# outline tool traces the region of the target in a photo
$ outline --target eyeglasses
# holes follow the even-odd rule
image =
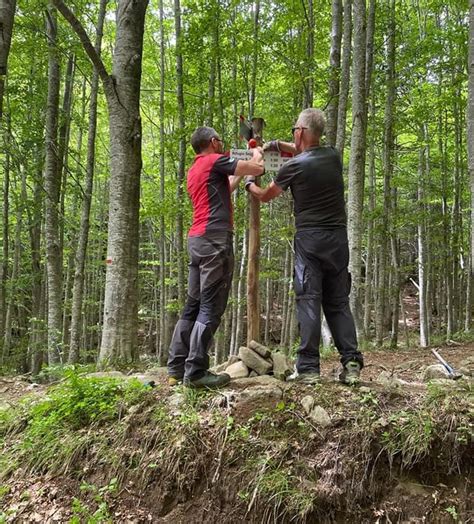
[[[307,127],[303,127],[299,126],[297,127],[292,127],[292,135],[294,135],[296,130],[301,130],[308,129]]]

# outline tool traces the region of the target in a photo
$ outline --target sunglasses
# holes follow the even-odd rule
[[[291,131],[292,133],[292,135],[294,135],[296,130],[301,130],[308,129],[307,127],[303,127],[299,126],[297,127],[292,127]]]

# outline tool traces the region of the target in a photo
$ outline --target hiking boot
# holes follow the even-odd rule
[[[356,361],[349,361],[343,366],[342,370],[339,375],[339,381],[345,384],[349,385],[353,385],[358,383],[360,379],[361,365]]]
[[[320,382],[321,378],[320,373],[316,372],[311,372],[299,374],[296,372],[287,378],[287,381],[300,383],[305,384],[316,384]]]
[[[230,382],[230,377],[227,373],[219,374],[215,374],[209,371],[205,371],[207,372],[201,377],[196,379],[184,379],[184,386],[191,388],[203,388],[214,389],[222,387],[226,385]]]
[[[183,377],[178,377],[170,375],[168,375],[168,385],[171,387],[178,386],[176,385],[181,385],[183,382]]]

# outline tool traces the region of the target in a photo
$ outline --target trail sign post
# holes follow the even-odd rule
[[[260,202],[254,195],[249,195],[250,201],[249,236],[248,253],[249,253],[247,277],[247,344],[252,340],[260,341],[260,335],[259,288],[258,290],[259,278],[259,262],[260,240]],[[261,118],[253,118],[251,123],[252,129],[252,134],[257,146],[261,146],[263,142],[263,128],[266,122]],[[258,177],[256,184],[259,185]]]
[[[249,241],[248,248],[249,259],[248,260],[247,283],[247,340],[248,344],[252,340],[259,341],[260,337],[259,285],[259,262],[260,240],[260,202],[255,196],[250,195]],[[250,125],[242,116],[240,126],[241,136],[246,139],[251,147],[260,146],[263,144],[263,130],[265,123],[262,118],[253,118]],[[265,171],[277,171],[289,158],[277,152],[267,152],[265,155]],[[252,156],[251,150],[237,149],[232,149],[229,154],[235,159],[249,160]],[[259,177],[255,183],[259,185]]]

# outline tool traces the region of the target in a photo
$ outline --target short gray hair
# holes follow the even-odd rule
[[[321,137],[324,131],[326,123],[324,112],[322,110],[313,108],[307,108],[300,113],[297,121],[300,126],[307,128],[312,134],[316,136]]]
[[[191,144],[194,150],[197,154],[201,153],[205,149],[206,149],[213,137],[218,137],[217,132],[211,127],[203,126],[197,128],[194,132],[191,137]]]

